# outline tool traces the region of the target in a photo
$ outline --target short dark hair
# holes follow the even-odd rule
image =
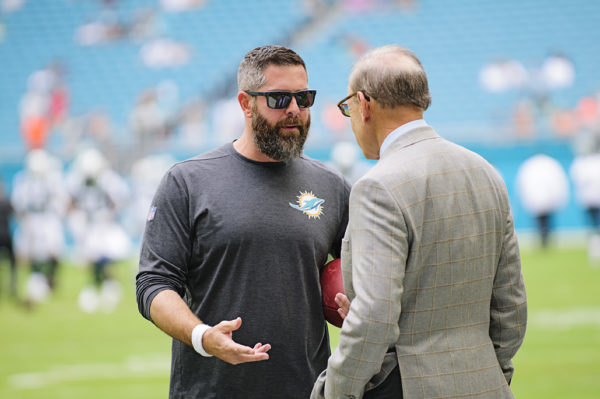
[[[417,107],[424,111],[428,108],[431,102],[431,96],[429,92],[427,76],[419,59],[409,50],[396,45],[388,45],[371,50],[361,57],[356,63],[351,73],[349,87],[351,92],[363,91],[374,98],[383,108],[392,108],[397,106],[412,105]]]
[[[305,64],[301,57],[294,51],[283,46],[273,45],[269,45],[256,48],[248,52],[242,61],[239,67],[237,77],[239,90],[257,90],[267,82],[263,72],[270,65],[287,66],[300,65],[306,70]]]

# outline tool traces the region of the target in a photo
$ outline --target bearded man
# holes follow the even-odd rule
[[[238,71],[238,100],[245,118],[245,128],[239,140],[173,166],[164,177],[156,193],[147,220],[136,283],[138,304],[141,314],[173,338],[170,398],[307,398],[318,375],[326,366],[330,350],[327,327],[322,310],[318,272],[330,256],[338,257],[348,218],[349,184],[340,174],[301,154],[310,125],[310,108],[314,102],[317,91],[308,89],[308,78],[304,61],[292,50],[279,46],[263,46],[250,51],[242,61]]]

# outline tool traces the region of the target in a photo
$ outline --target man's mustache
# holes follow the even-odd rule
[[[279,127],[293,125],[303,126],[303,124],[299,118],[288,118],[287,120],[281,121],[276,124],[276,127]]]

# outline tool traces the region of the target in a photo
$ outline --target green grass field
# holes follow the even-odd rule
[[[7,265],[2,264],[0,277],[0,398],[62,398],[145,398],[167,398],[170,351],[170,339],[138,314],[135,302],[133,265],[121,264],[114,268],[124,286],[124,297],[116,312],[109,314],[86,314],[80,311],[76,303],[77,294],[90,278],[85,270],[66,266],[60,270],[60,285],[50,301],[29,311],[7,298]],[[514,361],[516,370],[512,385],[516,397],[525,399],[578,398],[600,398],[600,268],[589,267],[584,248],[532,250],[522,250],[523,268],[529,299],[529,325],[524,345]],[[331,328],[332,346],[337,344],[337,329]]]

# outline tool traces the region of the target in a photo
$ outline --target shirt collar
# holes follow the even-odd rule
[[[429,125],[422,119],[412,121],[400,126],[390,133],[384,140],[380,148],[379,155],[383,154],[386,149],[398,138],[409,131],[418,128],[425,127]]]

